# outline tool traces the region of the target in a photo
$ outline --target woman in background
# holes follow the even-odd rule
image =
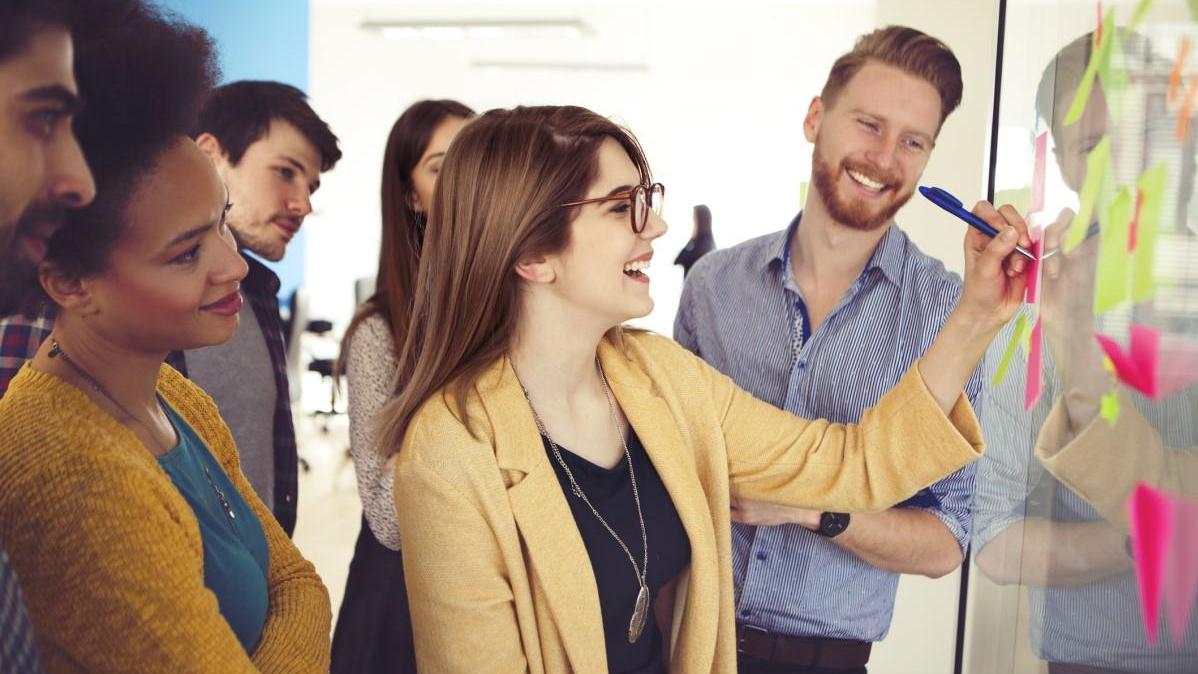
[[[411,105],[393,125],[385,151],[382,182],[382,231],[376,291],[359,309],[343,340],[341,364],[347,378],[351,449],[364,513],[333,640],[332,674],[358,674],[415,672],[411,625],[402,570],[401,544],[395,511],[391,471],[384,471],[385,457],[377,447],[376,414],[397,392],[395,335],[402,336],[409,321],[417,267],[435,181],[449,143],[475,112],[454,100],[424,100]]]

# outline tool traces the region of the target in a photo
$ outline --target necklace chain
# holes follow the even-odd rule
[[[52,359],[59,357],[93,388],[97,392],[102,395],[117,407],[124,415],[144,429],[157,441],[157,437],[150,426],[134,415],[118,400],[92,375],[80,365],[64,351],[55,337],[50,336],[51,349],[47,356]],[[217,487],[207,466],[203,466],[205,476],[234,532],[239,534],[234,524],[236,515],[223,491]]]
[[[585,494],[562,455],[559,447],[549,434],[532,401],[526,388],[521,384],[521,388],[529,404],[533,418],[541,435],[548,441],[557,462],[563,469],[571,486],[572,493],[586,504],[602,526],[615,540],[624,551],[634,569],[642,594],[647,593],[647,568],[648,564],[647,535],[635,472],[630,451],[619,424],[614,400],[607,378],[597,357],[595,363],[600,375],[609,409],[610,416],[621,443],[628,466],[641,534],[643,555],[642,563],[638,565],[633,554],[626,543],[615,531]],[[630,630],[630,641],[635,641]]]

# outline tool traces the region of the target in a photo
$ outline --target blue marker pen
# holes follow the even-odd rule
[[[964,208],[962,202],[954,196],[943,189],[932,187],[920,186],[919,190],[921,194],[938,206],[962,220],[969,225],[992,237],[998,236],[999,231]],[[1035,256],[1028,250],[1021,246],[1016,246],[1015,250],[1030,260],[1036,261]]]

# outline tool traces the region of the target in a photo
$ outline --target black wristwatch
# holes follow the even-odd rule
[[[822,512],[820,519],[820,523],[817,533],[827,538],[833,538],[844,532],[848,527],[850,523],[850,514],[846,513],[828,512]]]

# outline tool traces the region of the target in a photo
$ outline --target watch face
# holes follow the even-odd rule
[[[819,533],[824,536],[830,538],[835,537],[847,529],[850,519],[849,514],[845,513],[823,512],[821,517]]]

